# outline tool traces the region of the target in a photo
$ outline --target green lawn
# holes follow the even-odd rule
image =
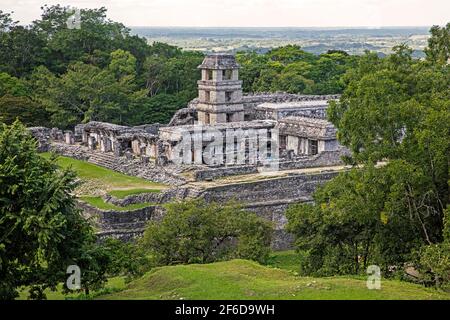
[[[122,199],[130,195],[133,195],[147,193],[157,193],[161,191],[160,189],[154,189],[136,188],[138,189],[118,190],[112,190],[107,193],[117,198]]]
[[[121,207],[106,203],[100,197],[107,193],[118,198],[124,198],[129,195],[133,195],[143,193],[158,192],[169,187],[164,184],[151,181],[141,178],[127,175],[84,161],[78,160],[68,157],[58,156],[57,161],[58,165],[64,168],[71,167],[77,174],[77,176],[84,182],[76,189],[76,194],[83,200],[101,209],[127,210],[141,208],[150,205],[149,203],[127,206],[129,207]],[[51,153],[42,153],[42,157],[50,158]]]
[[[155,268],[142,277],[126,285],[123,277],[110,278],[105,288],[92,294],[89,298],[102,299],[237,299],[308,299],[332,299],[370,300],[379,299],[395,300],[412,299],[422,300],[437,299],[450,299],[450,294],[421,286],[397,280],[382,280],[380,290],[369,290],[366,286],[366,280],[362,277],[327,277],[323,278],[301,277],[292,271],[294,265],[293,260],[296,255],[293,251],[274,252],[271,263],[277,262],[277,267],[265,266],[246,260],[236,260],[202,265],[198,264],[170,266]],[[62,286],[58,286],[58,290],[54,292],[47,290],[47,299],[52,300],[73,299],[80,298],[79,294],[64,295],[60,292]],[[27,299],[27,290],[21,290],[19,299]]]
[[[100,291],[93,294],[92,297],[94,297],[102,292],[107,292],[123,290],[125,287],[125,277],[115,277],[113,278],[109,278],[105,286],[105,288]],[[62,293],[62,284],[57,286],[57,291],[52,291],[48,289],[44,291],[48,300],[59,300],[72,299],[76,299],[80,297],[80,293],[68,294],[66,295]],[[19,292],[19,296],[16,300],[26,300],[28,296],[28,289],[25,288]]]
[[[294,251],[296,250],[287,250],[283,251],[276,251],[272,253],[269,259],[268,264],[270,266],[283,269],[288,270],[295,272],[298,272],[300,263],[301,256]]]
[[[450,294],[423,287],[422,286],[396,280],[382,280],[382,286],[380,290],[370,290],[366,288],[366,280],[341,277],[314,278],[297,276],[291,271],[265,266],[246,260],[233,260],[229,261],[202,265],[198,264],[170,266],[157,268],[127,285],[125,290],[104,295],[97,296],[97,299],[234,299],[390,299],[450,299]]]
[[[104,210],[109,210],[126,211],[140,209],[154,204],[151,203],[143,203],[131,204],[127,206],[119,206],[109,203],[105,202],[103,198],[102,197],[90,196],[81,196],[80,199],[81,200],[97,208]]]

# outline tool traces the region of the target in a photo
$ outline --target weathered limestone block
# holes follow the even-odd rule
[[[121,143],[117,142],[119,141],[114,141],[114,155],[118,157],[122,156],[123,155],[123,151],[122,148]]]
[[[111,139],[107,136],[102,136],[100,140],[100,150],[103,152],[110,152],[112,150],[112,146]]]
[[[65,143],[70,144],[74,144],[75,142],[75,140],[74,135],[72,131],[65,131],[64,135],[65,137]]]
[[[130,151],[126,151],[125,154],[126,159],[128,160],[132,160],[134,158],[132,153]]]
[[[74,138],[75,142],[87,142],[87,138],[85,141],[84,130],[84,124],[79,124],[75,126],[74,131]]]
[[[52,128],[50,132],[50,138],[55,141],[64,141],[64,136],[63,131],[57,128]]]
[[[97,143],[95,137],[91,136],[89,136],[88,139],[88,145],[89,149],[94,150],[96,149]]]

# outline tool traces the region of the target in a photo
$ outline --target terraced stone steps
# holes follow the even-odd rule
[[[114,154],[108,153],[94,153],[88,160],[88,162],[111,169],[113,169],[117,166],[118,158],[113,155]]]
[[[201,195],[204,191],[204,189],[199,187],[193,186],[191,186],[188,188],[189,190],[186,196],[187,199],[192,199],[200,197]]]

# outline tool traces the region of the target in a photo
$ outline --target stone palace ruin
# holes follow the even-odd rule
[[[278,93],[243,94],[238,64],[232,54],[213,54],[207,56],[199,67],[202,76],[198,83],[198,97],[190,102],[186,108],[179,109],[168,124],[148,124],[132,127],[100,122],[92,122],[77,125],[73,131],[64,131],[40,127],[29,129],[37,140],[41,151],[51,150],[59,154],[91,162],[117,171],[170,185],[169,189],[158,194],[144,194],[118,199],[105,195],[105,201],[120,205],[141,202],[151,202],[157,205],[133,211],[108,212],[94,208],[85,203],[79,202],[87,216],[96,215],[102,235],[130,239],[142,233],[146,221],[159,218],[164,214],[163,203],[171,201],[202,197],[207,201],[224,201],[234,199],[242,203],[244,207],[275,223],[276,231],[273,247],[279,250],[290,246],[291,237],[283,230],[286,221],[284,213],[289,204],[311,201],[311,195],[317,186],[330,179],[344,168],[340,157],[349,152],[339,144],[336,138],[336,129],[325,119],[329,101],[339,99],[338,95],[301,95]]]

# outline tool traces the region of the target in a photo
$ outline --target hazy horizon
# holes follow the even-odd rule
[[[268,0],[192,0],[188,1],[182,0],[67,0],[2,0],[0,9],[7,12],[14,11],[13,18],[24,24],[28,24],[40,17],[41,12],[40,7],[46,4],[51,5],[55,4],[68,5],[80,8],[98,8],[103,6],[108,9],[108,18],[122,23],[130,27],[231,28],[375,28],[422,27],[436,25],[443,25],[450,21],[450,1],[444,0],[293,0],[279,0],[275,2]]]

